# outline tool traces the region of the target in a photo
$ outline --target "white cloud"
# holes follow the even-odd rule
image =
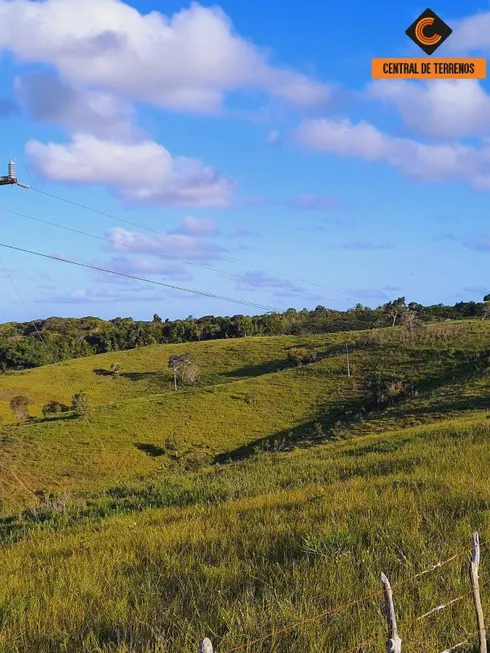
[[[220,110],[227,93],[240,90],[260,90],[299,107],[324,106],[330,99],[330,88],[294,71],[272,65],[265,52],[236,34],[228,16],[219,7],[204,7],[196,3],[168,17],[156,11],[143,15],[135,8],[119,0],[0,0],[0,49],[10,50],[20,61],[42,63],[54,66],[65,79],[94,86],[132,101],[144,101],[170,109],[197,112],[214,112]]]
[[[453,179],[463,181],[478,190],[490,190],[490,143],[484,143],[480,149],[460,144],[426,144],[411,139],[395,137],[384,133],[369,123],[362,121],[356,124],[348,120],[317,119],[304,121],[298,128],[295,137],[299,143],[315,150],[347,157],[357,157],[370,162],[378,161],[387,163],[407,175],[419,181],[434,182]]]
[[[52,122],[61,125],[74,132],[86,132],[105,138],[132,138],[137,134],[133,125],[134,111],[127,103],[109,94],[70,85],[51,73],[39,72],[16,78],[14,86],[17,99],[22,102],[30,114],[35,120]]]
[[[448,48],[453,50],[472,51],[480,50],[485,51],[490,48],[490,12],[480,12],[472,16],[466,18],[454,25],[452,34],[450,38],[447,42]]]
[[[194,237],[182,234],[154,234],[147,236],[137,232],[132,232],[118,227],[110,230],[106,233],[106,237],[111,240],[111,247],[117,251],[128,252],[128,247],[132,250],[139,250],[146,253],[153,253],[159,256],[174,258],[181,258],[191,260],[207,260],[219,258],[219,252],[222,248],[214,245],[212,249],[202,248],[199,239]]]
[[[187,216],[182,219],[180,227],[172,233],[188,235],[186,236],[205,237],[214,236],[220,233],[214,220],[212,219],[202,219],[191,216]]]
[[[487,133],[490,127],[490,97],[482,87],[478,80],[432,80],[424,84],[402,80],[379,81],[370,84],[367,93],[368,98],[389,102],[395,106],[405,125],[421,133],[438,138],[458,138]]]
[[[37,168],[50,180],[107,185],[116,189],[129,200],[154,202],[166,205],[204,207],[223,207],[228,205],[235,183],[198,160],[181,156],[174,157],[161,145],[149,139],[135,142],[111,141],[86,134],[76,134],[69,144],[48,143],[44,144],[35,140],[28,141],[26,151]]]

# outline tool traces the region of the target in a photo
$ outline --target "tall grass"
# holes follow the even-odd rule
[[[140,502],[167,504],[166,508],[148,508],[139,513],[87,520],[51,530],[27,533],[23,540],[4,549],[0,580],[0,651],[194,651],[200,636],[209,634],[222,651],[380,589],[379,572],[384,570],[395,583],[468,546],[471,531],[478,528],[485,542],[489,537],[490,484],[488,480],[490,423],[485,419],[407,430],[387,436],[370,436],[361,440],[286,454],[260,454],[250,460],[177,481],[140,489]],[[461,639],[465,628],[471,631],[473,623],[471,600],[464,600],[426,620],[403,628],[415,617],[469,590],[464,557],[395,591],[401,632],[409,650],[436,651]],[[378,634],[377,647],[383,646],[384,628],[380,597],[363,605],[275,636],[253,647],[252,651],[342,651]],[[127,500],[124,488],[110,493],[114,502]],[[482,578],[490,571],[487,552],[484,547]],[[483,585],[485,608],[490,596]]]

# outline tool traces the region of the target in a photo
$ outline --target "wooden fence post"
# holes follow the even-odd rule
[[[383,584],[388,632],[387,649],[387,653],[401,653],[401,640],[398,635],[396,619],[394,606],[392,589],[388,579],[383,572],[381,575],[381,580]]]
[[[479,653],[487,653],[487,645],[483,611],[480,594],[479,583],[480,546],[479,536],[478,532],[474,532],[472,538],[472,554],[469,569],[471,586],[477,622],[479,639]]]
[[[198,653],[213,653],[213,647],[211,642],[209,638],[206,637],[200,641]]]

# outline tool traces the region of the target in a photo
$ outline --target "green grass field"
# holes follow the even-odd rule
[[[0,447],[0,540],[3,544],[0,572],[0,653],[83,652],[151,653],[197,651],[198,638],[209,634],[220,653],[380,589],[379,574],[383,570],[395,583],[469,546],[471,530],[478,529],[484,542],[490,541],[490,419],[490,326],[480,321],[431,326],[412,336],[399,329],[308,337],[273,337],[153,347],[84,359],[0,377],[0,410],[5,419]],[[475,630],[471,601],[468,596],[428,618],[414,622],[414,618],[469,590],[465,555],[451,563],[395,590],[400,629],[406,651],[438,653]],[[249,653],[376,651],[385,647],[381,596],[288,631],[243,649]],[[389,376],[402,376],[412,390],[381,407],[369,404],[365,381],[376,369]],[[167,363],[169,355],[188,350],[202,372],[199,385],[173,391]],[[43,420],[39,409],[50,399],[68,403],[72,393],[82,390],[88,393],[92,407],[87,420],[69,413]],[[9,399],[19,393],[29,396],[33,418],[26,424],[12,424]],[[321,356],[318,362],[292,369],[285,362],[290,346],[309,346]],[[114,362],[122,363],[123,373],[116,379],[102,374]],[[490,570],[490,552],[483,546],[482,581]],[[351,378],[346,375],[345,342],[350,342]],[[490,616],[489,592],[483,585],[484,608]],[[374,637],[371,646],[358,646]]]

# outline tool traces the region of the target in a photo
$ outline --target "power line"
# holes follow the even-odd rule
[[[0,242],[0,246],[8,249],[66,263],[104,273],[112,274],[133,280],[139,281],[175,290],[186,292],[197,295],[244,305],[269,311],[280,312],[279,308],[247,301],[235,299],[206,292],[165,283],[150,279],[108,269],[93,265],[70,260],[64,258],[10,245]]]
[[[250,284],[257,284],[281,290],[288,290],[303,296],[309,296],[318,299],[342,303],[351,305],[350,303],[344,300],[321,296],[301,290],[285,286],[278,285],[261,279],[251,279],[243,275],[215,268],[206,264],[190,261],[173,256],[161,254],[153,250],[146,249],[125,243],[121,243],[116,240],[88,232],[33,216],[18,212],[11,209],[0,207],[1,211],[39,223],[44,224],[74,233],[128,248],[135,251],[152,255],[164,260],[171,260],[197,267],[242,280]]]
[[[128,225],[161,236],[172,238],[181,244],[181,240],[171,233],[163,231],[158,231],[144,225],[127,220],[89,206],[85,205],[37,188],[29,187],[30,190],[77,207]],[[253,267],[269,273],[276,274],[297,282],[304,283],[343,295],[352,299],[360,299],[360,298],[327,286],[289,275],[282,272],[258,265],[253,264]],[[225,254],[216,249],[192,243],[187,243],[190,247],[212,253],[222,258],[248,265],[247,263],[237,257]]]

